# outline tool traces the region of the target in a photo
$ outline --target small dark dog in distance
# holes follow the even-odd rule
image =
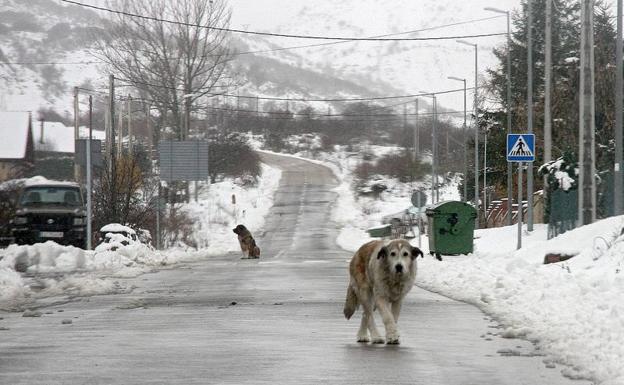
[[[242,259],[256,259],[260,257],[260,250],[255,241],[249,230],[243,225],[239,223],[233,230],[234,233],[238,235],[238,239],[243,255]]]

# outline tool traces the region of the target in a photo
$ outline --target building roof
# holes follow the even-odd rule
[[[29,128],[30,116],[28,112],[6,112],[0,111],[0,159],[14,159],[16,160],[25,158],[27,154],[27,149],[29,134]]]
[[[33,129],[33,136],[35,143],[35,149],[39,151],[46,151],[66,153],[75,153],[74,127],[68,126],[58,122],[48,122],[44,122],[43,144],[41,138],[41,122],[35,122]],[[93,139],[105,140],[105,131],[93,130]],[[81,138],[87,138],[89,131],[87,127],[81,126],[79,130]]]

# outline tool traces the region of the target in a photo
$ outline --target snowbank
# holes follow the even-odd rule
[[[164,258],[158,253],[153,253],[144,245],[128,245],[114,252],[104,252],[86,251],[70,246],[63,246],[50,241],[29,246],[12,245],[0,252],[0,309],[20,309],[22,305],[27,304],[39,298],[62,294],[74,296],[113,293],[122,289],[112,281],[103,277],[122,277],[135,276],[148,271],[153,267],[159,265]]]
[[[622,271],[624,260],[624,237],[619,235],[624,223],[624,217],[613,217],[566,233],[546,242],[546,226],[539,227],[532,236],[524,240],[526,246],[517,252],[509,250],[516,239],[510,236],[515,227],[479,231],[481,238],[476,240],[476,253],[470,256],[448,257],[441,263],[428,259],[420,263],[417,284],[422,287],[476,305],[496,318],[505,328],[503,337],[523,337],[535,342],[550,355],[544,362],[557,362],[572,365],[562,370],[563,374],[572,378],[594,379],[599,383],[624,384],[624,304],[621,299],[624,294],[624,277]],[[544,254],[552,252],[578,255],[566,262],[543,265]]]
[[[263,165],[262,178],[257,186],[244,188],[232,181],[217,183],[202,191],[199,202],[192,202],[185,207],[194,219],[196,237],[200,246],[197,250],[185,248],[173,248],[162,251],[154,250],[151,246],[126,238],[120,234],[112,234],[111,242],[99,245],[94,251],[87,251],[70,246],[61,246],[51,241],[30,246],[12,245],[5,249],[0,249],[0,309],[20,310],[38,299],[57,295],[76,296],[116,293],[131,290],[123,286],[115,278],[134,277],[161,267],[178,263],[197,260],[240,250],[236,235],[231,231],[236,223],[243,223],[253,231],[262,228],[266,216],[273,203],[274,194],[277,189],[281,175],[279,170]],[[118,230],[126,226],[109,225],[109,231]],[[236,204],[232,204],[232,195],[236,196]]]
[[[517,251],[517,226],[477,230],[475,234],[475,252],[468,256],[444,257],[442,263],[430,257],[418,260],[417,286],[473,304],[495,318],[504,327],[500,336],[508,338],[525,338],[535,342],[546,355],[543,361],[548,368],[561,364],[562,375],[577,379],[589,379],[604,385],[624,384],[624,276],[624,236],[620,235],[624,224],[624,217],[613,217],[563,234],[551,240],[547,240],[547,225],[536,224],[532,234],[523,229],[523,248]],[[342,184],[336,190],[339,196],[332,218],[344,227],[337,239],[338,244],[346,250],[353,251],[370,239],[365,230],[380,224],[382,216],[404,210],[408,205],[412,187],[389,179],[383,182],[391,188],[388,194],[382,194],[381,199],[355,198],[351,188],[352,178],[350,171],[357,160],[344,152],[324,155]],[[546,253],[556,253],[576,256],[564,262],[543,265]],[[458,199],[456,182],[448,185],[440,195],[445,199]],[[422,250],[428,254],[428,237],[422,236]],[[427,181],[415,187],[426,187]],[[416,239],[411,243],[417,245]]]
[[[213,184],[200,191],[199,201],[187,203],[184,207],[194,221],[194,233],[195,241],[200,249],[205,249],[209,255],[220,255],[232,252],[240,252],[240,247],[236,236],[231,230],[238,224],[243,224],[253,233],[261,229],[265,222],[265,218],[273,205],[274,195],[277,190],[281,176],[281,170],[262,164],[262,175],[257,186],[243,187],[233,181],[229,180]]]

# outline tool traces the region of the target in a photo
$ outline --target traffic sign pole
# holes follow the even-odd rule
[[[522,246],[522,232],[523,212],[522,193],[523,187],[522,170],[523,164],[521,161],[518,165],[518,203],[517,207],[518,225],[517,248],[519,250]]]
[[[522,199],[523,181],[522,173],[524,163],[529,164],[535,160],[535,138],[534,134],[507,134],[507,160],[509,163],[514,162],[518,162],[518,201],[517,206],[518,226],[517,249],[522,248],[522,235],[523,213],[523,203]],[[531,196],[532,192],[530,188],[526,195]],[[528,179],[532,178],[530,172],[528,175]],[[531,216],[531,210],[529,210],[528,215]],[[529,199],[529,208],[532,202]],[[512,202],[509,202],[510,210]]]
[[[422,206],[421,205],[421,194],[417,194],[417,201],[419,210],[418,219],[418,247],[421,248],[421,213],[420,211]]]

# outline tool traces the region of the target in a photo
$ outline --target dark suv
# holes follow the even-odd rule
[[[44,184],[27,185],[23,188],[18,201],[16,214],[11,223],[11,233],[17,244],[32,244],[51,240],[64,245],[72,245],[84,249],[86,240],[86,211],[79,184],[67,182],[48,182]]]

